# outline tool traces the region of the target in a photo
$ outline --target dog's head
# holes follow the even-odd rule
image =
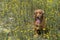
[[[34,16],[37,17],[41,18],[43,16],[44,12],[43,10],[39,9],[38,9],[34,11]]]

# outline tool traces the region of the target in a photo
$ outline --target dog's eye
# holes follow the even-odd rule
[[[42,14],[40,11],[39,14]]]
[[[41,12],[38,13],[43,14]]]

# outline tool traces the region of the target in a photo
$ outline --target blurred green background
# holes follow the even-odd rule
[[[60,0],[0,0],[0,40],[60,40]],[[46,22],[46,27],[50,29],[49,34],[45,35],[48,37],[45,39],[41,36],[37,38],[35,38],[33,37],[34,31],[32,30],[34,25],[33,26],[34,20],[33,16],[34,14],[34,10],[37,9],[41,9],[45,11],[45,14],[44,14]]]

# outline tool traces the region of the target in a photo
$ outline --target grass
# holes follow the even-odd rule
[[[59,33],[60,29],[59,30],[60,27],[60,9],[59,11],[60,7],[60,0],[43,0],[45,1],[41,0],[0,0],[0,40],[60,40],[60,31]],[[34,32],[33,29],[34,24],[33,26],[34,20],[33,16],[34,14],[34,10],[38,8],[41,9],[42,9],[46,12],[45,13],[44,15],[46,19],[46,27],[50,29],[48,34],[41,35],[40,37],[36,38],[33,37]],[[46,38],[45,39],[45,37],[46,37]]]

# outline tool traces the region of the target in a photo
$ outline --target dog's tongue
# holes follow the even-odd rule
[[[38,18],[36,21],[37,24],[40,24],[40,20]]]

